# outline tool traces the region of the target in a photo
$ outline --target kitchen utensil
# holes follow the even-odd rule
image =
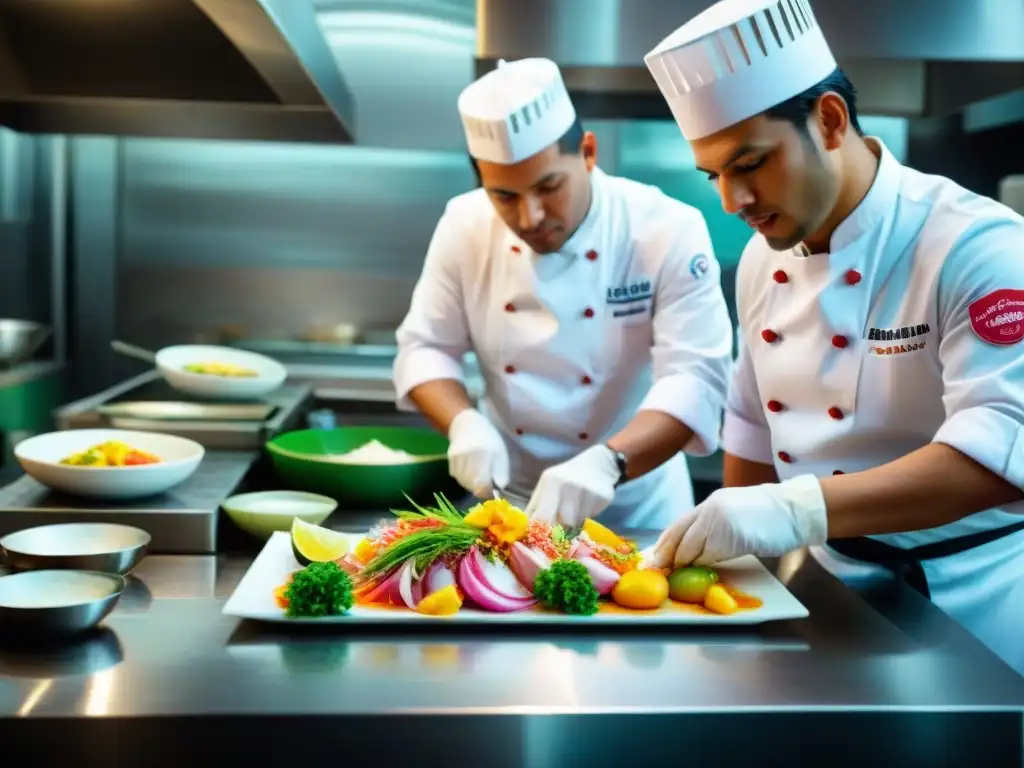
[[[274,410],[274,406],[268,403],[196,403],[165,401],[137,401],[133,402],[119,402],[101,405],[96,408],[97,413],[116,418],[147,419],[166,421],[265,421]]]
[[[43,325],[32,321],[13,319],[0,319],[0,366],[11,366],[16,365],[30,358],[47,339],[51,333],[51,329]]]
[[[388,426],[350,426],[329,430],[299,430],[277,436],[266,445],[272,462],[281,480],[290,487],[322,494],[338,500],[340,507],[350,509],[387,509],[408,506],[407,494],[418,502],[432,503],[434,494],[463,495],[448,473],[447,455],[448,439],[428,428]],[[341,456],[373,440],[379,441],[389,448],[404,451],[418,457],[416,462],[380,465],[345,463]]]
[[[138,528],[124,525],[104,523],[71,523],[41,526],[14,532],[0,539],[0,545],[7,567],[18,570],[82,570],[123,575],[129,573],[145,555],[151,539],[150,534]]]
[[[180,345],[163,348],[154,354],[146,349],[115,340],[110,343],[116,352],[154,365],[167,382],[175,389],[199,398],[215,400],[256,400],[269,394],[279,388],[287,379],[287,369],[277,360],[257,353],[230,347],[205,345]],[[233,377],[191,372],[185,369],[187,365],[218,363],[232,365],[255,372],[255,377]]]
[[[107,499],[134,499],[163,493],[190,477],[202,461],[205,451],[198,442],[173,435],[127,430],[70,430],[39,435],[20,442],[15,448],[15,456],[25,472],[39,482],[55,490],[73,495]],[[62,465],[61,460],[106,441],[117,441],[159,457],[160,461],[154,464],[118,467],[97,467]]]
[[[290,531],[295,517],[314,525],[320,525],[339,506],[335,500],[326,496],[298,491],[273,491],[241,494],[230,497],[221,504],[225,512],[238,527],[254,536],[266,540],[276,531]]]
[[[120,575],[86,571],[62,570],[33,570],[0,577],[0,634],[6,639],[23,639],[27,636],[56,637],[75,634],[96,626],[114,609],[124,589],[125,581]]]

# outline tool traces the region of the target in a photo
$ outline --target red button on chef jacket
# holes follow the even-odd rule
[[[828,409],[828,414],[832,419],[837,420],[842,420],[844,417],[842,410],[837,407],[833,406]]]
[[[506,312],[514,312],[516,308],[514,304],[510,302],[506,304],[504,308]]]
[[[792,457],[787,452],[783,451],[779,451],[777,455],[780,461],[787,463],[792,463]]]
[[[778,270],[773,273],[773,279],[778,283],[782,284],[787,283],[789,279],[787,273],[782,270]]]
[[[504,370],[507,374],[511,374],[515,373],[515,367],[511,365],[507,365]]]
[[[585,257],[587,260],[594,261],[598,258],[598,254],[596,250],[590,250],[586,252]]]
[[[519,428],[516,428],[515,430],[515,434],[518,435],[523,435],[524,433],[523,429]]]
[[[777,333],[770,329],[766,329],[761,332],[762,339],[768,343],[773,343],[780,337]]]
[[[595,313],[592,308],[588,307],[583,312],[583,316],[586,318],[593,318]]]
[[[852,286],[857,284],[861,281],[862,277],[861,273],[853,269],[849,269],[845,274],[845,279],[847,283]]]
[[[770,400],[767,404],[768,410],[775,413],[783,411],[783,405],[781,402],[774,400]]]
[[[836,335],[832,337],[831,343],[835,347],[841,349],[848,347],[848,340],[846,336],[840,335]]]
[[[588,433],[584,432],[580,432],[577,437],[581,440],[587,440],[589,436]]]
[[[587,375],[583,375],[580,380],[583,385],[589,385],[593,382],[592,381],[591,377]]]
[[[518,245],[514,245],[512,246],[511,247],[511,251],[514,253],[521,253],[521,249]]]

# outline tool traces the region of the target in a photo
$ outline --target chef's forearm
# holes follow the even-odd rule
[[[625,427],[607,442],[609,447],[624,454],[627,459],[627,477],[631,479],[641,476],[661,465],[683,449],[693,436],[693,431],[683,423],[666,413],[654,410],[641,410]]]
[[[461,412],[474,406],[463,384],[454,379],[439,379],[420,384],[410,391],[408,397],[422,414],[442,433],[447,434],[452,420]]]
[[[1021,500],[1024,492],[960,452],[944,444],[932,443],[902,458],[871,470],[851,474],[822,478],[821,483],[828,514],[828,534],[830,539],[921,530],[941,526],[975,513]]]
[[[773,465],[751,461],[732,454],[726,453],[723,460],[723,487],[746,487],[769,483],[777,483],[779,478]]]

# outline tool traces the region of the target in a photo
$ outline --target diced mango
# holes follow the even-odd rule
[[[448,616],[457,613],[462,605],[462,597],[456,585],[448,585],[423,598],[417,606],[416,610],[421,614],[435,616]]]
[[[722,584],[714,584],[708,588],[704,601],[704,606],[709,610],[716,613],[726,615],[734,613],[739,609],[738,603]]]
[[[377,549],[376,545],[368,539],[363,538],[358,543],[354,551],[354,556],[360,563],[365,564],[372,560],[376,553]]]
[[[584,522],[582,529],[583,533],[596,544],[609,547],[616,550],[626,545],[626,541],[616,534],[610,529],[593,519],[588,518]]]

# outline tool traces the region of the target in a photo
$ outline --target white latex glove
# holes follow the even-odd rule
[[[669,568],[693,565],[710,565],[746,554],[769,557],[779,556],[802,547],[823,544],[827,537],[827,520],[825,503],[818,479],[811,475],[803,475],[779,483],[717,490],[702,503],[684,515],[663,532],[653,549],[653,560],[656,567]]]
[[[553,524],[560,524],[569,528],[576,528],[582,525],[585,519],[596,516],[610,504],[615,495],[615,485],[619,478],[619,469],[613,452],[604,445],[597,445],[586,450],[570,460],[549,468],[542,473],[532,497],[525,511],[529,517]]]
[[[503,489],[509,484],[510,464],[508,452],[501,435],[485,416],[475,409],[466,409],[455,416],[450,425],[448,435],[450,443],[448,451],[449,473],[460,485],[480,498],[490,497],[494,489]]]

